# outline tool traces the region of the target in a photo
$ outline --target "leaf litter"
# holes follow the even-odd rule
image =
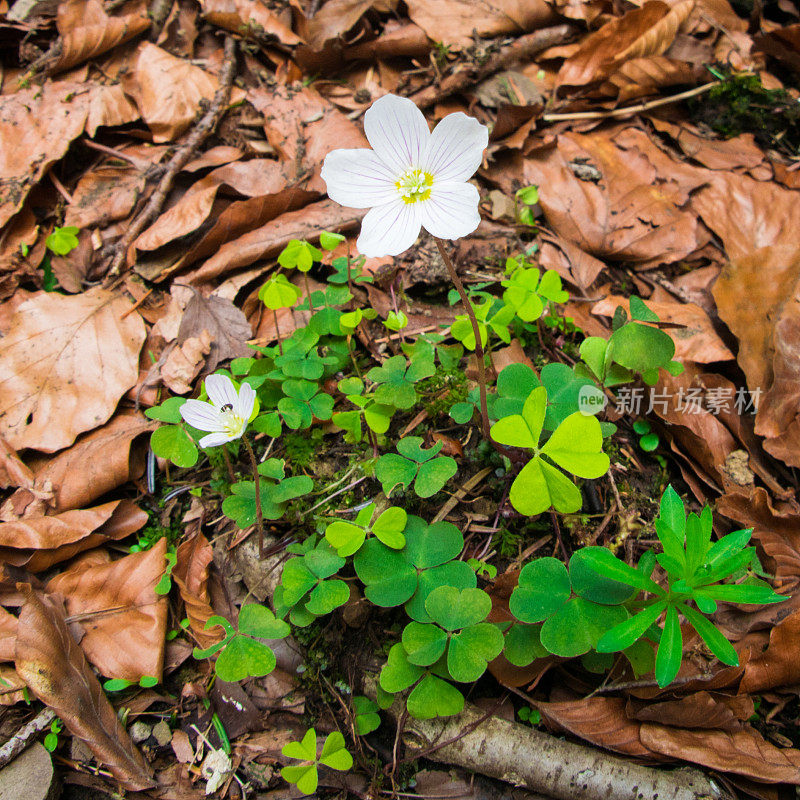
[[[134,746],[94,673],[136,684],[147,676],[170,683],[189,652],[167,641],[172,631],[202,649],[220,643],[222,627],[205,627],[215,614],[233,623],[248,591],[262,597],[276,559],[249,564],[246,590],[220,542],[233,530],[194,486],[212,479],[209,469],[195,477],[147,454],[147,436],[156,426],[141,409],[199,387],[202,377],[252,355],[248,340],[263,346],[301,330],[311,313],[287,308],[265,314],[256,292],[292,239],[317,240],[321,229],[352,237],[364,214],[328,201],[319,168],[331,149],[366,146],[361,117],[372,101],[389,92],[418,98],[432,122],[462,110],[497,129],[477,179],[484,218],[460,264],[469,283],[502,280],[502,262],[535,243],[540,267],[557,271],[571,294],[570,317],[589,334],[610,333],[617,306],[632,311],[630,295],[641,296],[675,341],[683,375],[662,375],[656,388],[671,400],[643,410],[661,438],[660,461],[649,460],[627,427],[613,485],[594,481],[616,516],[576,518],[543,546],[560,557],[563,540],[619,545],[629,560],[642,549],[652,508],[636,473],[663,470],[699,504],[715,501],[720,533],[751,526],[763,567],[785,595],[800,584],[796,468],[800,449],[798,182],[797,115],[785,101],[767,129],[718,131],[698,109],[722,86],[748,102],[746,80],[798,100],[798,8],[791,0],[749,8],[719,0],[614,4],[593,0],[526,3],[455,0],[260,2],[63,2],[58,4],[0,3],[0,29],[6,41],[0,71],[0,489],[0,556],[5,565],[0,644],[2,704],[18,703],[26,690],[58,712],[69,733],[89,744],[98,765],[131,791],[153,787],[153,769],[170,797],[205,775],[222,794],[244,776],[262,789],[276,786],[280,751],[306,702],[329,729],[351,711],[339,688],[323,689],[336,712],[320,710],[320,687],[298,677],[297,642],[277,651],[278,671],[244,685],[244,699],[257,701],[262,718],[235,737],[232,762],[214,772],[208,760],[221,745],[204,705],[207,662],[196,662],[186,707],[215,743],[202,761],[203,739],[181,721],[174,734],[198,756],[176,765],[164,751]],[[796,654],[800,610],[793,601],[764,609],[721,607],[716,618],[739,652],[741,667],[722,667],[686,629],[684,667],[675,685],[662,690],[615,664],[602,687],[573,663],[541,658],[524,670],[496,659],[489,695],[520,691],[549,729],[637,759],[701,765],[727,778],[744,796],[773,797],[767,784],[800,784]],[[366,289],[345,274],[358,303],[369,302],[383,318],[404,308],[415,332],[452,324],[451,309],[427,303],[427,285],[442,288],[445,274],[423,242],[401,258],[367,264],[375,282]],[[482,558],[499,544],[492,534],[509,505],[479,484],[470,504],[450,506],[447,518],[468,534],[464,552]],[[337,472],[322,443],[331,423],[317,420],[307,464],[296,439],[282,450],[297,475]],[[399,352],[404,337],[368,320],[356,334],[374,366]],[[431,405],[417,431],[468,461],[471,446]],[[158,184],[209,108],[216,117],[162,197]],[[509,619],[507,601],[518,574],[508,556],[490,589],[494,620]],[[124,283],[110,273],[120,242],[148,200],[159,210],[122,255]],[[225,73],[223,36],[236,39],[235,77],[225,107],[213,108]],[[718,393],[746,389],[760,396],[754,414],[721,410]],[[48,235],[70,225],[80,230],[80,249],[61,257],[48,249]],[[366,633],[355,590],[340,619],[344,640]],[[538,185],[535,224],[519,216],[518,189]],[[516,338],[495,365],[534,363]],[[566,353],[570,332],[544,332],[550,351]],[[434,790],[470,794],[460,777],[444,776]],[[349,679],[356,682],[365,654],[351,642]],[[277,522],[266,538],[280,554],[288,532]],[[543,547],[539,528],[513,552]],[[687,413],[674,398],[697,397],[697,413]],[[166,693],[159,697],[162,715],[179,707]],[[324,294],[316,263],[308,287]]]

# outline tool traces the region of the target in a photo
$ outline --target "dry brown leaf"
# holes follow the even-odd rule
[[[26,699],[26,694],[25,689],[26,685],[12,666],[3,663],[0,667],[0,705],[5,706],[13,705]],[[13,652],[10,660],[13,660]]]
[[[138,438],[155,429],[158,425],[139,414],[128,412],[118,414],[110,422],[98,429],[82,436],[68,449],[53,458],[36,456],[28,461],[39,485],[49,482],[55,491],[54,510],[59,512],[85,507],[103,495],[130,480],[136,480],[144,473],[144,448],[134,446]]]
[[[77,554],[112,540],[119,540],[140,529],[148,520],[147,514],[129,500],[117,500],[93,508],[70,511],[51,517],[34,517],[14,522],[0,523],[0,560],[16,566],[23,566],[30,572],[40,572]]]
[[[177,342],[181,345],[204,331],[208,332],[210,340],[210,347],[206,363],[206,372],[212,373],[222,361],[252,355],[252,350],[245,345],[252,335],[251,327],[242,311],[229,300],[213,295],[205,297],[199,292],[195,291],[187,302],[177,335]]]
[[[565,85],[580,86],[609,77],[626,60],[663,54],[670,46],[681,24],[689,15],[694,5],[694,0],[681,0],[672,7],[660,0],[649,0],[640,7],[629,11],[622,17],[612,20],[584,39],[575,54],[566,59],[557,76],[557,86]]]
[[[797,192],[782,187],[774,183],[763,182],[730,172],[709,173],[708,184],[693,197],[692,206],[701,216],[706,225],[722,239],[727,257],[732,260],[748,256],[765,247],[776,246],[797,247],[796,237],[793,232],[800,229],[800,205]],[[770,269],[765,265],[764,270]]]
[[[328,0],[301,29],[308,44],[308,48],[317,51],[321,51],[327,42],[342,37],[351,30],[366,12],[376,4],[376,0]]]
[[[63,611],[51,599],[28,589],[20,614],[19,633],[16,644],[16,669],[36,697],[55,711],[71,734],[86,742],[99,762],[110,770],[123,787],[132,791],[141,791],[155,787],[149,767],[130,739],[79,647],[69,633]]]
[[[602,86],[604,93],[609,83],[612,88],[607,90],[611,96],[617,96],[620,103],[654,93],[663,88],[678,85],[691,85],[699,82],[704,74],[700,66],[661,55],[631,59],[624,62],[617,71],[610,75],[608,83]]]
[[[11,487],[17,487],[32,488],[34,477],[31,469],[22,462],[15,450],[8,445],[2,437],[0,437],[0,488],[5,489]]]
[[[13,661],[15,656],[15,644],[18,624],[18,620],[4,608],[0,605],[0,661]]]
[[[208,217],[220,190],[227,187],[247,197],[260,197],[278,194],[285,188],[287,181],[283,166],[274,160],[255,159],[247,162],[238,162],[221,166],[193,184],[177,202],[166,211],[135,240],[134,245],[138,250],[154,250],[174,240],[187,235],[198,229]]]
[[[245,30],[257,31],[259,38],[266,37],[277,39],[282,45],[296,45],[302,41],[275,12],[270,10],[264,0],[202,0],[202,16],[212,24],[238,34]]]
[[[140,115],[135,103],[126,95],[121,84],[105,85],[92,85],[88,115],[86,125],[86,132],[90,137],[94,137],[98,127],[102,126],[111,127],[123,125],[137,121]]]
[[[139,5],[135,12],[121,16],[111,16],[107,15],[100,0],[66,0],[58,6],[57,25],[62,40],[62,52],[53,69],[57,71],[66,69],[93,58],[129,40],[150,27],[151,21],[146,14],[146,6]]]
[[[674,341],[676,346],[675,360],[703,363],[732,360],[734,356],[716,333],[708,316],[701,308],[691,303],[671,302],[648,300],[645,305],[658,316],[660,322],[673,323],[683,327],[670,328],[666,331]],[[621,305],[629,313],[629,299],[621,296],[610,295],[591,307],[592,314],[613,317],[616,308]]]
[[[14,449],[32,448],[51,453],[70,445],[80,433],[102,425],[110,418],[121,396],[137,381],[139,352],[146,335],[144,323],[138,314],[125,314],[132,306],[124,296],[96,286],[83,294],[66,297],[57,293],[43,293],[20,306],[13,326],[3,341],[3,350],[0,354],[0,432]]]
[[[72,141],[82,134],[86,123],[90,96],[86,85],[78,83],[60,82],[0,96],[0,228],[20,209],[29,191],[44,175],[50,166],[65,154]]]
[[[102,165],[82,175],[72,195],[72,202],[66,207],[64,224],[84,229],[96,226],[104,227],[111,223],[125,218],[130,214],[146,185],[145,177],[131,165],[121,166]]]
[[[642,743],[652,751],[683,761],[689,761],[724,772],[730,772],[768,783],[800,783],[800,751],[792,748],[780,749],[768,742],[753,728],[733,732],[710,730],[685,730],[649,723],[642,723],[639,734]]]
[[[222,275],[253,263],[258,260],[276,256],[291,239],[315,239],[321,230],[340,232],[353,230],[365,215],[366,211],[346,209],[327,198],[297,211],[291,211],[244,235],[223,245],[218,252],[197,269],[187,274],[184,280],[195,285],[211,281]]]
[[[641,742],[639,736],[640,723],[628,718],[625,712],[625,700],[617,697],[593,697],[579,700],[554,702],[539,702],[535,705],[545,719],[559,730],[567,731],[583,739],[606,749],[632,756],[643,758],[657,758],[657,753]]]
[[[750,718],[754,712],[754,704],[750,695],[730,696],[704,691],[700,691],[678,699],[646,703],[629,700],[625,711],[629,718],[644,722],[651,722],[674,727],[703,729],[740,730],[743,722]]]
[[[192,390],[192,383],[203,368],[211,346],[211,336],[205,328],[198,337],[189,337],[181,344],[172,349],[160,369],[161,378],[165,386],[175,395],[181,395],[186,394]]]
[[[264,129],[268,140],[279,156],[294,173],[287,176],[292,180],[303,180],[302,186],[305,190],[326,193],[326,186],[319,174],[324,159],[328,152],[337,148],[360,148],[369,146],[361,128],[312,88],[285,85],[255,89],[248,92],[248,100],[265,118]]]
[[[166,539],[161,538],[150,550],[131,554],[110,563],[96,564],[80,562],[54,578],[46,585],[49,593],[57,592],[65,597],[67,614],[77,618],[77,624],[85,632],[79,643],[88,660],[104,675],[136,682],[143,676],[152,676],[161,679],[163,666],[168,605],[166,596],[156,594],[155,589],[165,570]]]
[[[205,624],[214,613],[208,591],[209,567],[213,561],[213,551],[207,539],[198,531],[179,545],[177,552],[177,562],[173,570],[172,575],[179,588],[180,594],[185,606],[192,634],[200,648],[206,648],[220,641],[225,635],[218,626],[206,631]]]
[[[154,142],[170,142],[186,130],[197,115],[202,101],[212,99],[219,84],[217,78],[186,60],[175,57],[151,43],[142,43],[134,54],[130,70],[123,78],[123,86],[127,94],[134,98],[142,118],[151,130]]]
[[[524,160],[523,171],[524,181],[540,186],[540,202],[549,225],[560,237],[573,243],[582,251],[596,257],[624,261],[642,269],[680,260],[697,248],[698,225],[695,215],[682,209],[684,190],[673,181],[662,179],[651,161],[640,151],[618,142],[616,133],[599,132],[586,135],[571,133],[559,135],[556,147],[534,154]],[[590,176],[583,175],[585,165],[593,169]],[[589,178],[599,176],[596,183]]]
[[[796,72],[800,72],[800,23],[792,24],[767,33],[754,36],[754,44],[757,49],[772,56],[781,62],[788,65]]]
[[[479,35],[490,38],[504,35],[526,33],[545,26],[554,16],[551,7],[542,0],[407,0],[408,12],[410,19],[424,30],[431,40],[454,46],[468,46],[473,44],[473,30]]]

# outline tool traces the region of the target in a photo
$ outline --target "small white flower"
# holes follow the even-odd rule
[[[241,438],[246,428],[255,406],[256,392],[249,384],[243,382],[238,394],[231,379],[226,376],[217,374],[206,377],[205,388],[210,402],[189,399],[180,408],[180,413],[185,422],[197,429],[211,432],[198,441],[201,447],[213,447]]]
[[[373,149],[338,149],[327,154],[321,172],[331,199],[347,207],[370,209],[364,218],[357,246],[360,253],[367,256],[397,255],[415,243],[422,226],[433,236],[444,239],[456,239],[471,233],[479,224],[479,194],[476,188],[467,182],[481,164],[482,154],[488,143],[488,129],[477,120],[460,112],[447,115],[431,133],[422,113],[410,99],[388,94],[376,101],[366,112],[364,126],[367,138]]]

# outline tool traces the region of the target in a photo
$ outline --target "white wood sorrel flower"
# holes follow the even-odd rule
[[[214,374],[205,378],[205,387],[210,403],[193,399],[187,400],[180,408],[180,414],[186,423],[200,430],[211,432],[199,440],[200,447],[211,447],[218,446],[242,437],[255,407],[256,392],[249,384],[243,383],[237,393],[233,383],[227,376]]]
[[[321,172],[331,199],[347,207],[370,208],[363,220],[357,246],[360,253],[366,256],[398,255],[414,243],[422,226],[434,236],[443,239],[457,239],[474,231],[480,220],[478,208],[479,194],[476,188],[467,182],[480,165],[483,151],[488,144],[488,129],[477,120],[460,112],[447,115],[431,133],[422,113],[411,100],[390,94],[379,98],[365,113],[364,127],[367,138],[373,149],[337,149],[327,154]]]

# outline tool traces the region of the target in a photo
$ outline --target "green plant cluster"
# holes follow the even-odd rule
[[[307,294],[286,277],[291,269],[304,276],[340,244],[340,236],[324,233],[319,248],[296,239],[277,259],[283,269],[267,281],[259,295],[269,311],[296,306],[303,293],[310,321],[270,347],[255,346],[253,356],[233,360],[228,375],[235,383],[249,383],[258,398],[247,430],[294,443],[257,464],[259,497],[253,477],[234,476],[226,485],[221,511],[241,529],[252,527],[258,519],[293,521],[298,540],[291,544],[271,606],[243,604],[236,624],[213,616],[206,627],[222,626],[222,641],[195,654],[196,658],[215,658],[215,674],[229,682],[268,674],[277,662],[268,642],[306,630],[360,593],[376,608],[402,610],[398,640],[386,642],[386,662],[380,673],[378,701],[353,697],[352,712],[356,734],[365,735],[380,725],[380,711],[401,694],[411,716],[425,718],[455,714],[463,708],[465,688],[481,677],[498,655],[521,667],[543,657],[580,658],[588,670],[608,669],[620,652],[638,675],[653,671],[661,687],[675,680],[682,658],[681,619],[693,627],[714,655],[726,664],[737,662],[734,650],[709,618],[718,602],[773,603],[783,599],[752,573],[756,558],[746,530],[713,541],[711,509],[687,517],[682,501],[670,487],[664,494],[655,528],[663,552],[646,551],[634,568],[603,547],[580,547],[565,564],[554,558],[538,558],[523,564],[505,616],[493,614],[492,596],[478,585],[478,577],[493,581],[497,568],[477,558],[464,560],[465,535],[449,521],[431,522],[406,510],[405,496],[427,499],[446,489],[458,472],[458,462],[419,436],[407,435],[391,443],[386,436],[396,415],[411,419],[434,386],[436,376],[461,370],[465,351],[477,345],[469,319],[458,316],[449,331],[458,344],[448,344],[443,332],[399,340],[401,349],[378,366],[362,371],[352,339],[356,328],[376,312],[355,307],[352,287],[367,279],[349,258],[333,258],[327,288]],[[510,503],[522,517],[579,511],[582,505],[581,481],[599,478],[610,468],[607,441],[617,430],[581,405],[587,393],[603,399],[617,386],[639,380],[654,384],[661,369],[678,375],[674,343],[644,302],[632,296],[629,315],[618,307],[609,338],[584,337],[575,366],[549,362],[537,370],[515,363],[501,371],[486,397],[496,477],[507,484]],[[536,335],[567,298],[556,272],[542,272],[522,257],[508,261],[498,297],[484,283],[473,291],[481,341],[488,350],[517,336]],[[359,505],[349,517],[324,511],[301,517],[291,511],[314,491],[314,481],[300,469],[314,451],[297,443],[322,437],[314,423],[323,422],[355,450],[366,437],[373,451],[355,464],[383,492]],[[151,436],[152,451],[180,467],[192,467],[200,460],[199,432],[182,422],[180,398],[169,398],[146,413],[163,424]],[[283,769],[283,776],[307,794],[316,790],[318,765],[345,770],[352,762],[340,734],[330,734],[318,756],[314,729],[283,752],[302,763]],[[481,400],[476,388],[450,405],[450,417],[463,426],[477,418]],[[222,445],[232,465],[238,462],[240,441]],[[404,328],[397,311],[388,328]]]

